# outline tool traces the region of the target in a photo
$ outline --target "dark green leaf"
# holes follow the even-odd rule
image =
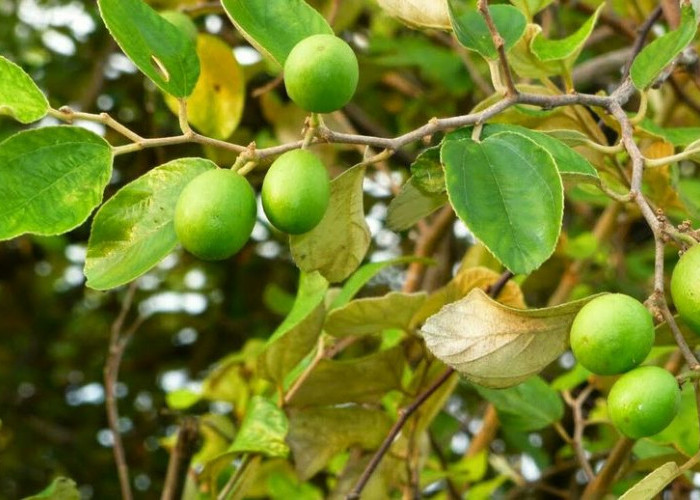
[[[310,6],[303,0],[222,0],[222,4],[233,23],[242,35],[262,53],[270,57],[279,64],[283,65],[289,53],[296,44],[307,37],[317,34],[333,34],[333,31],[322,15]]]
[[[418,189],[429,195],[441,194],[446,192],[444,171],[440,161],[440,147],[435,147],[427,150],[420,154],[411,166],[412,182]]]
[[[202,173],[217,166],[210,161],[198,158],[184,158],[169,162],[153,169],[122,188],[100,208],[94,219],[88,244],[85,271],[88,286],[95,289],[102,290],[116,287],[131,281],[150,269],[175,248],[177,244],[173,221],[176,202],[182,190],[193,179]]]
[[[693,7],[688,3],[681,8],[681,22],[679,27],[655,40],[645,47],[636,57],[631,67],[630,75],[635,86],[639,89],[644,89],[651,85],[662,70],[671,63],[674,59],[694,38],[697,28],[697,23]]]
[[[166,20],[142,0],[98,0],[101,16],[112,35],[126,55],[135,63],[138,68],[162,90],[176,97],[184,98],[191,94],[199,76],[199,63],[194,42],[188,37],[186,33]]]
[[[537,268],[553,253],[560,232],[563,213],[563,185],[555,163],[550,153],[531,139],[518,133],[504,132],[479,142],[467,139],[445,142],[442,147],[442,159],[445,166],[448,192],[450,201],[456,212],[469,228],[511,272],[526,274]]]
[[[48,100],[28,75],[24,72],[22,68],[0,55],[0,115],[8,115],[20,122],[26,124],[39,120],[45,116],[49,107]]]
[[[289,424],[285,413],[273,403],[262,397],[253,397],[240,429],[228,452],[260,453],[270,457],[286,457],[289,449],[285,442]]]
[[[467,48],[478,52],[486,59],[496,59],[498,55],[489,30],[483,17],[477,10],[470,8],[462,12],[458,12],[455,0],[449,0],[451,22],[456,36],[460,43]],[[505,50],[508,51],[523,35],[527,22],[525,17],[517,8],[507,5],[492,5],[489,9],[495,25],[505,44]]]
[[[541,377],[532,377],[523,383],[507,389],[491,389],[475,386],[480,395],[494,405],[498,413],[500,422],[505,426],[514,430],[531,431],[544,428],[561,419],[563,415],[564,409],[560,396]]]
[[[420,190],[415,184],[411,177],[402,187],[400,191],[389,204],[387,220],[387,224],[390,229],[397,231],[402,231],[408,229],[423,218],[429,215],[444,205],[448,200],[448,196],[442,193],[438,194],[427,194]]]
[[[21,132],[0,143],[0,233],[0,240],[9,239],[24,233],[54,235],[66,232],[83,223],[102,199],[104,189],[110,179],[112,168],[112,154],[110,146],[105,140],[93,133],[79,127],[48,127]]]

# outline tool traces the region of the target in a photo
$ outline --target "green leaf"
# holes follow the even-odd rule
[[[264,375],[280,384],[288,372],[294,368],[308,353],[313,347],[320,333],[325,317],[325,313],[322,303],[328,288],[328,281],[318,273],[301,273],[299,281],[299,288],[293,307],[289,314],[270,337],[259,360]]]
[[[241,34],[264,55],[283,65],[289,53],[296,44],[307,37],[317,34],[333,34],[333,30],[322,15],[303,0],[222,0],[223,6],[233,23]]]
[[[472,290],[465,298],[445,306],[436,314],[428,318],[421,330],[428,349],[440,360],[456,369],[469,380],[480,385],[497,388],[513,386],[536,374],[561,355],[568,347],[570,326],[579,309],[594,297],[593,296],[558,306],[539,309],[518,309],[504,305],[491,299],[483,290],[477,288]]]
[[[630,74],[633,84],[639,89],[644,89],[651,85],[662,70],[671,63],[680,52],[687,47],[694,37],[697,29],[697,23],[693,7],[688,4],[681,7],[681,22],[679,27],[655,40],[645,47],[636,57],[631,67]]]
[[[368,250],[371,239],[370,232],[364,217],[363,198],[363,183],[365,167],[358,164],[331,181],[330,203],[324,217],[316,227],[307,233],[290,236],[291,253],[295,262],[300,269],[306,272],[318,271],[331,283],[343,281],[359,266]]]
[[[550,153],[555,162],[561,176],[566,180],[571,180],[586,181],[596,183],[599,181],[598,174],[594,166],[583,156],[569,147],[565,143],[546,133],[532,130],[518,125],[496,124],[490,124],[485,126],[482,132],[482,137],[488,137],[505,132],[514,132],[522,135],[530,139]]]
[[[378,403],[387,392],[401,387],[401,379],[405,363],[402,347],[397,347],[360,358],[340,361],[325,359],[321,360],[291,399],[289,405],[294,407],[321,406],[348,403]]]
[[[400,231],[407,230],[420,220],[429,215],[447,203],[448,199],[447,195],[442,193],[438,194],[427,194],[420,190],[416,185],[413,178],[409,178],[402,187],[400,192],[393,198],[388,207],[387,226],[394,231]]]
[[[386,267],[415,262],[421,262],[427,265],[435,262],[431,259],[409,256],[383,261],[366,264],[359,268],[345,283],[330,305],[329,309],[333,309],[344,306],[346,304],[375,276]]]
[[[546,38],[540,34],[533,39],[531,45],[531,50],[539,60],[544,62],[551,61],[563,61],[566,68],[570,68],[573,64],[583,48],[584,44],[591,34],[594,28],[598,17],[604,5],[601,5],[575,33],[565,38],[557,40],[551,40]]]
[[[682,473],[678,465],[674,462],[668,462],[655,470],[646,476],[623,494],[619,500],[647,500],[655,498],[660,493],[664,490],[666,486]]]
[[[449,0],[450,16],[454,32],[459,42],[467,48],[477,52],[487,59],[496,59],[498,55],[489,30],[483,17],[478,11],[470,8],[462,12],[457,11],[455,0]],[[506,5],[493,5],[488,7],[495,25],[505,44],[504,49],[508,52],[523,35],[527,22],[525,17],[517,8]]]
[[[396,328],[407,330],[415,313],[424,303],[427,295],[423,293],[409,294],[397,292],[390,292],[386,296],[358,299],[350,302],[346,305],[330,312],[326,319],[324,330],[331,335],[340,337],[351,335],[366,335],[380,332],[385,329]]]
[[[231,47],[217,36],[202,34],[197,37],[197,51],[201,66],[201,72],[197,84],[187,102],[189,123],[204,134],[219,139],[227,139],[234,132],[240,121],[245,103],[245,79],[243,70],[235,58]],[[179,103],[175,98],[166,95],[166,104],[177,115],[179,111]]]
[[[269,457],[284,457],[288,455],[289,449],[285,441],[289,425],[286,415],[279,407],[263,397],[253,397],[240,429],[228,452],[260,453]]]
[[[450,21],[446,3],[442,1],[428,0],[377,0],[377,2],[386,12],[412,27],[427,28],[446,29],[450,29]]]
[[[150,79],[162,90],[176,97],[183,98],[191,95],[199,76],[200,67],[194,43],[184,31],[167,21],[142,0],[98,0],[100,14],[111,34],[124,52],[146,76]]]
[[[27,124],[43,118],[47,113],[49,106],[47,99],[30,77],[24,72],[22,68],[0,55],[0,115],[7,115],[22,123]]]
[[[288,442],[293,454],[297,473],[302,481],[306,481],[325,467],[333,456],[353,446],[358,446],[363,449],[370,450],[377,448],[384,438],[392,424],[391,419],[384,413],[376,410],[358,407],[316,408],[289,411],[290,427],[288,437]]]
[[[82,224],[102,199],[104,189],[110,179],[112,168],[112,154],[110,145],[96,134],[78,127],[47,127],[20,132],[0,143],[0,235],[0,240],[9,239],[24,233],[54,235],[66,232]]]
[[[564,411],[564,406],[558,393],[539,377],[533,377],[518,385],[505,389],[491,389],[475,386],[478,393],[484,398],[493,404],[497,411],[500,422],[509,429],[523,431],[531,431],[545,428],[562,418]]]
[[[39,500],[43,499],[52,500],[78,500],[81,498],[75,482],[71,479],[64,477],[57,477],[48,487],[35,495],[23,499],[26,500]]]
[[[442,146],[442,159],[445,166],[448,195],[457,214],[471,230],[508,269],[515,273],[526,274],[539,267],[554,251],[561,228],[563,213],[563,185],[553,157],[548,151],[531,139],[518,133],[504,132],[479,142],[467,139],[445,142]]]
[[[411,178],[414,185],[423,192],[430,195],[446,193],[444,170],[440,162],[440,147],[433,147],[422,152],[416,159],[410,167],[412,176]]]
[[[169,408],[176,410],[183,410],[188,408],[200,401],[201,395],[188,389],[180,389],[166,393],[166,402]]]
[[[553,129],[551,130],[541,130],[542,133],[554,138],[568,146],[573,147],[587,145],[590,139],[587,135],[580,131],[568,129]]]
[[[521,11],[530,21],[534,15],[548,6],[554,0],[511,0],[511,3]]]
[[[700,127],[662,127],[656,124],[650,118],[646,118],[636,125],[636,128],[653,136],[661,138],[671,143],[675,146],[688,146],[700,138]]]
[[[211,161],[199,158],[181,158],[155,168],[123,187],[99,209],[94,219],[88,244],[85,271],[88,286],[99,291],[113,288],[132,281],[153,267],[176,247],[177,243],[173,222],[176,202],[182,190],[189,182],[200,174],[216,167]]]

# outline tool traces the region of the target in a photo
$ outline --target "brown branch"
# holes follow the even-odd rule
[[[577,459],[589,481],[594,481],[595,475],[586,457],[583,445],[583,434],[586,422],[583,413],[582,406],[595,388],[593,385],[589,385],[574,399],[568,390],[562,392],[563,397],[572,410],[574,421],[574,434],[570,442],[574,449]]]
[[[179,494],[182,488],[182,481],[185,476],[185,472],[195,449],[195,445],[199,434],[197,420],[191,417],[186,417],[183,421],[177,435],[177,439],[170,456],[163,490],[161,496],[161,500],[174,500],[181,497]]]
[[[505,50],[505,43],[496,26],[493,20],[488,7],[488,0],[478,0],[477,7],[485,21],[498,54],[500,65],[504,73],[506,86],[506,96],[516,96],[518,93],[514,83],[512,73],[507,58]]]
[[[471,441],[465,455],[468,458],[473,457],[489,447],[491,443],[496,437],[500,423],[495,407],[489,403],[484,413],[482,425],[478,432]]]

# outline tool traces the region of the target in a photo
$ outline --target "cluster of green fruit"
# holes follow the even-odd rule
[[[608,395],[608,409],[611,419],[620,432],[632,439],[653,435],[667,427],[677,414],[680,402],[680,389],[675,377],[665,369],[655,366],[637,367],[647,357],[654,343],[654,327],[651,314],[640,302],[629,296],[621,294],[608,294],[593,299],[580,310],[572,324],[570,340],[572,349],[578,361],[591,372],[600,375],[624,374],[613,385]],[[674,269],[671,282],[671,294],[680,316],[691,328],[700,333],[700,244],[687,251]]]
[[[250,238],[257,216],[257,208],[254,190],[244,177],[232,170],[216,169],[197,176],[183,190],[177,202],[174,218],[175,232],[182,246],[192,254],[204,260],[219,260],[227,258],[239,251]],[[358,80],[358,62],[352,49],[342,40],[332,35],[314,35],[301,41],[292,49],[285,63],[284,71],[285,85],[290,98],[308,112],[325,113],[337,110],[349,102],[355,91]],[[328,206],[330,195],[330,183],[326,167],[312,152],[302,149],[285,152],[274,161],[265,176],[261,190],[262,203],[265,214],[274,227],[289,234],[301,234],[309,231],[321,222]]]

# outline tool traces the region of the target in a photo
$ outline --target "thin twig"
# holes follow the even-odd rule
[[[587,458],[583,445],[583,434],[586,422],[583,413],[582,406],[595,388],[593,385],[589,385],[574,399],[568,390],[562,392],[563,397],[572,410],[574,421],[574,433],[572,437],[571,442],[578,460],[589,481],[594,481],[595,475]]]
[[[198,427],[197,420],[192,417],[186,417],[183,421],[178,432],[176,442],[171,452],[165,479],[164,486],[161,496],[161,500],[174,500],[179,497],[179,493],[181,490],[181,482],[185,476],[184,472],[188,465],[195,448],[194,446],[198,437]]]
[[[625,64],[622,78],[625,79],[629,76],[631,67],[636,57],[641,51],[644,46],[647,37],[654,24],[662,16],[662,10],[661,6],[657,6],[647,18],[643,24],[637,29],[637,36],[633,45],[632,52],[627,63]]]
[[[686,362],[691,370],[696,370],[700,369],[700,364],[685,340],[685,339],[667,305],[665,303],[658,309],[666,322],[669,326],[673,335],[674,339],[680,350]]]
[[[504,72],[506,87],[506,96],[516,96],[518,93],[514,83],[512,73],[507,58],[505,50],[505,43],[496,26],[490,13],[488,5],[488,0],[478,0],[477,8],[484,19],[488,28],[499,58],[501,68]]]

